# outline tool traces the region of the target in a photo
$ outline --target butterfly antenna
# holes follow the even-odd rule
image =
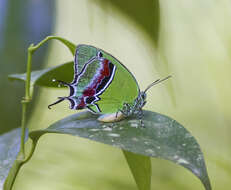
[[[162,79],[158,79],[149,85],[144,91],[144,92],[148,92],[146,91],[148,90],[153,86],[166,80],[172,77],[171,76],[172,75],[167,76],[166,78]]]
[[[57,98],[60,99],[55,102],[49,105],[48,106],[49,109],[51,109],[51,106],[55,105],[61,102],[66,99],[68,98],[66,97],[59,97]]]

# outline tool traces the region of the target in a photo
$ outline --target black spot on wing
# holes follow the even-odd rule
[[[90,104],[97,98],[93,96],[89,97],[87,97],[85,102],[88,104]]]

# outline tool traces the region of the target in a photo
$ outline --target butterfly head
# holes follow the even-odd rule
[[[140,92],[138,95],[138,96],[135,100],[133,104],[124,103],[123,107],[122,112],[125,116],[136,115],[138,114],[141,115],[140,113],[142,113],[142,109],[146,103],[147,94],[146,92],[153,86],[165,80],[166,80],[172,76],[169,76],[163,79],[159,79],[150,84],[145,90]]]
[[[150,84],[144,91],[140,92],[137,98],[137,101],[139,105],[138,108],[142,108],[146,103],[147,94],[146,93],[149,89],[155,85],[164,81],[165,80],[169,79],[171,76],[168,76],[163,79],[158,79]]]

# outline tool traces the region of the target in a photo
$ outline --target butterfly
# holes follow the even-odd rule
[[[102,115],[97,119],[104,122],[117,121],[125,117],[128,117],[136,114],[142,123],[143,107],[146,103],[146,92],[153,86],[171,77],[171,75],[163,79],[159,79],[150,84],[144,91],[140,91],[138,83],[133,75],[123,64],[110,54],[101,49],[88,45],[81,44],[77,46],[74,61],[74,74],[73,81],[69,83],[63,81],[57,80],[60,84],[70,87],[70,94],[66,97],[59,97],[57,101],[49,105],[48,108],[67,99],[70,103],[70,109],[79,110],[86,108],[93,113]]]

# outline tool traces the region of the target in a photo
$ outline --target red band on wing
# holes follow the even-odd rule
[[[81,101],[77,107],[77,109],[82,109],[86,107],[86,102],[84,100],[85,97],[90,97],[96,95],[97,91],[97,89],[102,83],[104,79],[110,77],[112,73],[112,71],[110,67],[109,68],[110,61],[106,59],[104,59],[102,63],[102,68],[99,70],[98,71],[94,77],[94,78],[91,83],[83,92],[83,96],[81,97]]]

